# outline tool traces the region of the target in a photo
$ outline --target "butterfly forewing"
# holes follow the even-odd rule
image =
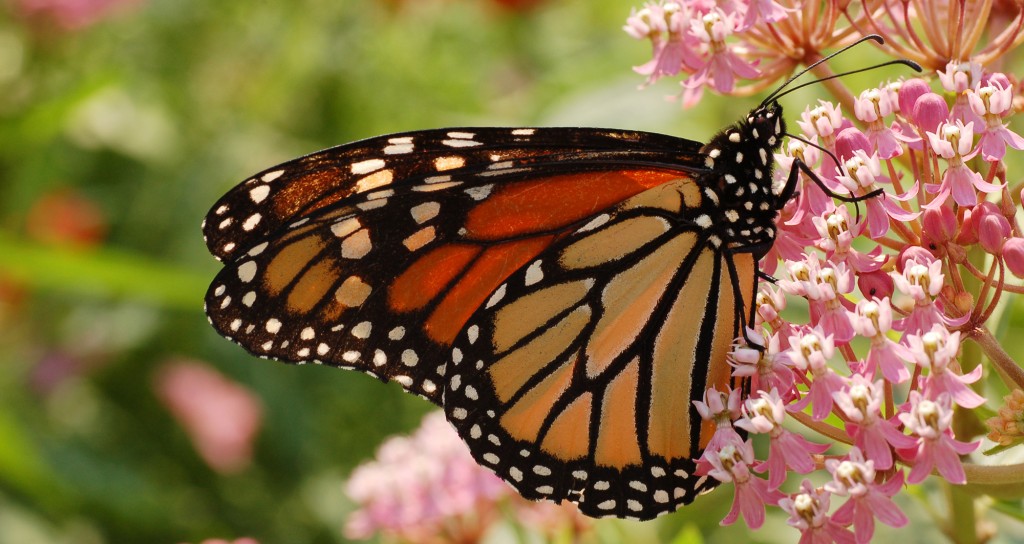
[[[324,208],[336,205],[353,196],[418,185],[455,183],[467,188],[487,186],[497,181],[535,177],[541,170],[546,175],[595,169],[610,169],[609,164],[646,164],[660,162],[677,170],[698,170],[704,167],[696,158],[700,143],[652,133],[586,128],[455,128],[397,134],[369,139],[321,151],[265,170],[233,188],[213,206],[203,225],[204,237],[211,253],[219,259],[229,261],[269,238],[289,224]]]
[[[731,381],[725,357],[754,291],[753,259],[740,255],[734,267],[693,221],[704,208],[700,187],[685,177],[639,194],[557,241],[501,284],[467,323],[452,350],[444,405],[447,414],[471,448],[475,458],[517,488],[526,498],[571,499],[588,515],[650,518],[692,501],[699,492],[715,485],[694,474],[694,461],[714,430],[699,418],[690,400],[700,399],[707,386],[723,387]]]

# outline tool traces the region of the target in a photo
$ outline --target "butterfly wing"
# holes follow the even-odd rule
[[[495,181],[537,177],[539,173],[579,172],[591,168],[608,170],[611,163],[626,165],[658,164],[678,170],[690,171],[704,168],[695,160],[702,143],[653,133],[587,128],[453,128],[413,132],[377,137],[324,150],[270,168],[239,184],[215,203],[202,225],[209,251],[217,258],[226,261],[273,236],[288,224],[357,195],[374,193],[394,187],[435,184],[449,175],[464,187],[483,186]]]
[[[698,493],[717,484],[694,474],[694,461],[713,434],[711,423],[701,421],[691,401],[701,399],[707,386],[722,388],[731,382],[725,355],[748,314],[755,287],[755,264],[750,253],[731,254],[720,249],[701,225],[702,193],[692,179],[679,179],[639,194],[554,243],[505,280],[470,319],[452,347],[444,408],[479,463],[492,469],[527,498],[569,499],[588,515],[648,519],[692,501]]]
[[[469,318],[490,297],[499,284],[565,234],[626,199],[700,169],[696,143],[660,135],[592,129],[453,129],[382,137],[317,153],[266,171],[239,185],[214,205],[203,227],[211,253],[227,262],[207,292],[206,310],[215,329],[256,355],[297,363],[311,361],[362,370],[379,378],[398,382],[406,389],[440,405],[451,343]]]

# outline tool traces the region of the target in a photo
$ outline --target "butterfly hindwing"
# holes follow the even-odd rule
[[[446,413],[481,464],[490,468],[528,498],[569,499],[588,515],[650,518],[692,501],[698,493],[715,485],[694,474],[694,460],[712,434],[711,425],[700,420],[690,400],[701,399],[705,387],[731,383],[725,356],[753,295],[754,263],[750,254],[732,255],[734,266],[696,223],[704,210],[703,194],[691,178],[682,178],[639,194],[566,235],[503,281],[468,322],[452,348],[444,401]]]

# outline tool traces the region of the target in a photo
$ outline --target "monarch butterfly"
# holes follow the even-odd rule
[[[530,499],[571,500],[587,515],[648,519],[676,509],[717,484],[695,474],[695,461],[715,430],[691,405],[710,387],[736,386],[725,358],[733,341],[752,319],[759,260],[774,242],[776,214],[794,194],[798,170],[811,171],[798,160],[785,183],[773,182],[773,157],[787,132],[778,96],[803,71],[706,144],[658,134],[593,128],[451,128],[383,136],[324,150],[263,171],[236,186],[214,205],[202,226],[210,252],[225,263],[206,296],[206,310],[214,329],[255,355],[298,363],[309,361],[360,370],[440,405],[476,458]]]

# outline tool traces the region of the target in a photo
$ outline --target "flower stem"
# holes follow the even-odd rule
[[[975,510],[973,497],[960,487],[945,483],[950,504],[950,515],[947,529],[952,540],[957,544],[973,544],[978,542],[977,536]]]
[[[1016,388],[1024,389],[1024,371],[1009,355],[987,328],[978,327],[965,332],[967,336],[973,340],[981,349],[984,354],[992,361],[996,370],[1011,389]]]

